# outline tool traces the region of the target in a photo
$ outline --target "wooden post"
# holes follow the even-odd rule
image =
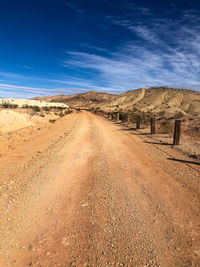
[[[151,134],[155,134],[156,133],[155,124],[155,118],[151,118],[150,120],[151,126]]]
[[[141,117],[138,115],[136,119],[136,129],[140,129]]]
[[[119,113],[117,113],[117,121],[119,121]]]
[[[180,140],[181,126],[181,120],[177,120],[175,121],[174,134],[173,145],[178,145],[180,144]]]

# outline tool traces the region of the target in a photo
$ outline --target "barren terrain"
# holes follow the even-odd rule
[[[143,88],[135,90],[128,91],[124,93],[117,95],[106,93],[91,91],[86,93],[82,93],[74,95],[63,95],[44,97],[39,97],[34,99],[42,100],[50,102],[56,102],[65,103],[70,106],[76,107],[95,108],[99,108],[106,111],[117,111],[121,110],[126,111],[134,111],[138,110],[142,112],[150,112],[157,115],[161,112],[167,119],[181,112],[184,117],[200,118],[200,93],[196,91],[183,89],[179,89],[166,87],[153,87],[151,88]]]
[[[146,135],[82,110],[63,117],[53,123],[45,123],[25,128],[12,134],[1,136],[6,144],[6,148],[0,157],[0,210],[1,234],[0,266],[5,267],[43,266],[47,267],[58,266],[170,266],[178,267],[200,266],[200,166],[198,161],[190,160],[180,152],[168,145],[162,145],[156,144]]]

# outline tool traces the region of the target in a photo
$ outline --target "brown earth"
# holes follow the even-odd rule
[[[189,159],[170,146],[164,146],[148,143],[148,136],[141,135],[137,132],[87,112],[79,112],[65,116],[54,123],[41,126],[39,130],[33,127],[16,133],[16,137],[12,139],[12,144],[0,158],[0,207],[1,235],[0,267],[46,266],[157,266],[172,266],[177,267],[200,266],[200,165],[197,161],[183,162]]]

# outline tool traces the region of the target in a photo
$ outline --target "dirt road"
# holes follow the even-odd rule
[[[186,164],[168,159],[172,157],[177,159],[185,157],[173,148],[146,143],[147,137],[138,135],[137,131],[130,131],[126,128],[87,112],[81,112],[68,115],[50,126],[29,132],[25,130],[21,137],[25,136],[22,142],[0,158],[1,199],[0,197],[1,240],[0,267],[42,266],[47,267],[58,266],[62,267],[69,266],[171,266],[177,267],[194,266],[200,266],[200,166],[196,164]]]

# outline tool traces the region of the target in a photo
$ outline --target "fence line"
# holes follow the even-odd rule
[[[173,137],[173,143],[171,143],[175,146],[180,144],[180,138],[183,133],[186,134],[185,128],[193,129],[196,134],[196,138],[200,138],[200,126],[190,126],[183,123],[183,121],[176,119],[174,123],[167,121],[169,120],[158,122],[161,120],[155,120],[157,119],[153,116],[149,114],[134,112],[124,112],[118,111],[112,112],[108,112],[98,109],[100,110],[93,110],[95,109],[91,110],[93,113],[98,115],[103,116],[111,120],[118,121],[129,124],[132,123],[136,124],[136,130],[141,128],[141,126],[143,126],[142,128],[147,128],[145,127],[150,126],[150,134],[154,135],[159,132],[159,127],[162,134],[162,132],[161,127],[166,128],[164,129],[168,131],[167,133],[171,132],[171,134]],[[159,126],[158,128],[156,127]],[[199,137],[198,135],[199,132]]]

